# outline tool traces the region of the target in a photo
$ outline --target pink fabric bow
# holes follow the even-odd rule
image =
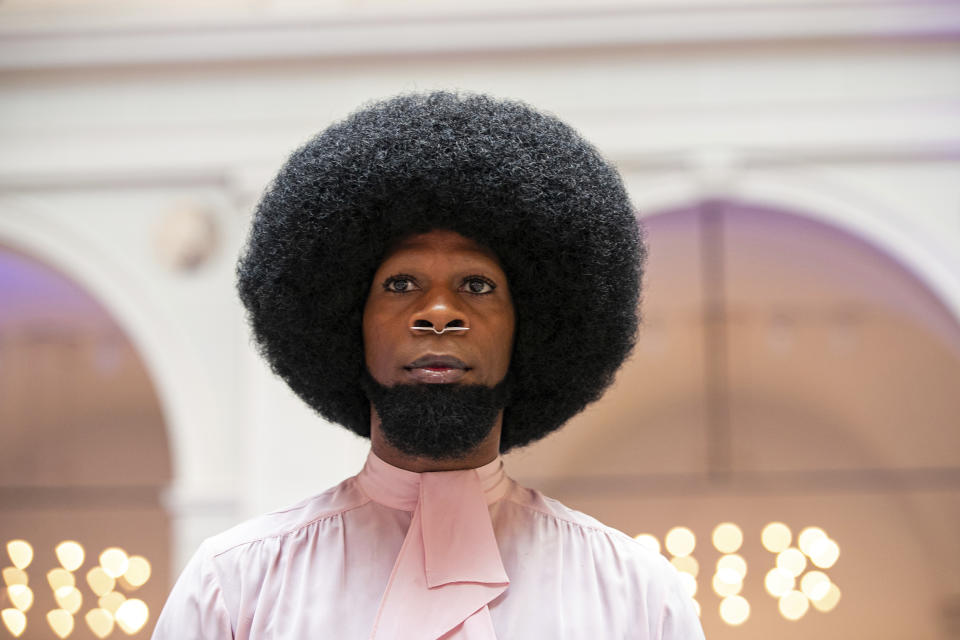
[[[509,583],[494,534],[485,494],[476,470],[419,473],[419,497],[413,512],[411,523],[380,604],[371,640],[495,640],[496,636],[487,604],[505,591]]]

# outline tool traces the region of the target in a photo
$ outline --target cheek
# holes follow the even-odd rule
[[[505,320],[498,329],[498,348],[493,350],[498,356],[498,365],[499,373],[505,375],[509,367],[513,349],[513,344],[515,337],[515,323],[512,317],[508,320]]]
[[[385,362],[389,361],[389,346],[391,342],[384,332],[383,324],[378,322],[375,314],[365,311],[363,319],[363,342],[365,361],[370,373],[379,379],[383,372]]]

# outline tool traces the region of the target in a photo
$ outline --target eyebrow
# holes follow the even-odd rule
[[[494,271],[501,273],[506,277],[506,272],[498,261],[492,257],[479,252],[476,252],[474,257],[468,259],[466,264],[462,266],[455,266],[453,270],[475,270],[487,272]],[[406,269],[403,265],[407,259],[393,255],[385,258],[377,268],[378,271],[384,268],[387,263],[394,261],[401,263],[390,269]]]

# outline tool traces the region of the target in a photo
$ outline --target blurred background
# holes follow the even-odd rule
[[[267,371],[254,352],[233,287],[233,270],[254,203],[287,154],[319,130],[369,100],[412,90],[463,89],[526,101],[574,125],[620,168],[647,231],[650,248],[639,346],[606,397],[551,438],[506,458],[514,477],[659,549],[684,573],[709,639],[960,639],[960,3],[940,0],[661,0],[462,2],[350,0],[208,0],[156,3],[139,0],[6,0],[0,4],[0,564],[3,568],[0,638],[148,637],[172,581],[204,536],[320,491],[359,471],[368,443],[319,420]]]

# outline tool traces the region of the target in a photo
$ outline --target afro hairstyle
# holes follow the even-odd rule
[[[261,355],[294,392],[323,417],[368,438],[370,434],[370,406],[359,382],[365,363],[361,319],[373,276],[389,246],[400,238],[437,229],[451,230],[485,245],[497,255],[509,281],[517,318],[510,373],[513,383],[502,426],[500,452],[541,439],[600,397],[635,344],[640,284],[646,252],[640,227],[618,172],[570,126],[523,103],[467,93],[435,92],[403,95],[368,105],[320,133],[291,155],[258,203],[247,243],[237,266],[239,292]]]

